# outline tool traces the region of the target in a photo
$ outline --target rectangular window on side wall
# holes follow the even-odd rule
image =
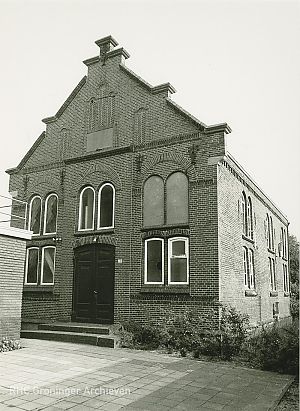
[[[276,282],[275,262],[275,260],[274,259],[269,257],[269,263],[270,281],[270,287],[271,291],[276,291],[277,287]]]
[[[172,238],[168,240],[168,280],[169,284],[188,284],[189,278],[189,261],[188,238]]]
[[[286,264],[283,264],[283,285],[284,293],[288,294],[290,290],[289,287],[289,281],[288,268]]]
[[[164,243],[163,239],[157,238],[153,238],[145,241],[145,284],[164,284]]]

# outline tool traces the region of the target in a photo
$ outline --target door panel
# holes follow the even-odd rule
[[[109,245],[101,244],[91,244],[79,248],[75,250],[75,266],[74,289],[73,307],[74,315],[74,320],[99,323],[113,323],[114,301],[114,247]]]

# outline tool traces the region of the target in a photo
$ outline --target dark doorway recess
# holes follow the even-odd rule
[[[74,254],[75,265],[74,280],[73,303],[73,314],[72,321],[97,323],[102,324],[113,324],[114,302],[114,294],[115,246],[104,244],[90,244],[75,249]]]

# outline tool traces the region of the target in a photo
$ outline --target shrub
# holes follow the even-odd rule
[[[119,332],[118,333],[120,337],[120,345],[123,347],[133,348],[148,349],[156,349],[163,345],[165,338],[165,328],[154,324],[141,324],[133,322],[128,323],[124,323]]]
[[[17,340],[12,340],[7,338],[3,338],[0,342],[0,352],[5,352],[14,350],[22,348],[21,347],[20,342]]]
[[[290,325],[282,327],[276,323],[270,327],[263,327],[259,333],[250,337],[244,346],[243,354],[247,360],[254,366],[267,370],[293,374],[297,374],[299,369],[299,346],[298,325],[294,323]]]

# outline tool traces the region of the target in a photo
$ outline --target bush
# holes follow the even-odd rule
[[[165,328],[154,324],[146,324],[146,325],[133,322],[123,324],[123,325],[118,333],[120,338],[120,346],[129,348],[150,349],[156,349],[163,345],[165,340]]]
[[[294,323],[290,325],[281,327],[280,325],[275,323],[274,325],[268,328],[264,326],[258,334],[250,337],[244,346],[243,353],[245,357],[253,366],[261,368],[265,370],[276,371],[284,373],[298,374],[299,368],[299,344],[298,325]]]
[[[21,348],[20,343],[18,340],[12,340],[7,338],[3,338],[0,342],[0,352],[5,352],[14,350],[19,349]]]

